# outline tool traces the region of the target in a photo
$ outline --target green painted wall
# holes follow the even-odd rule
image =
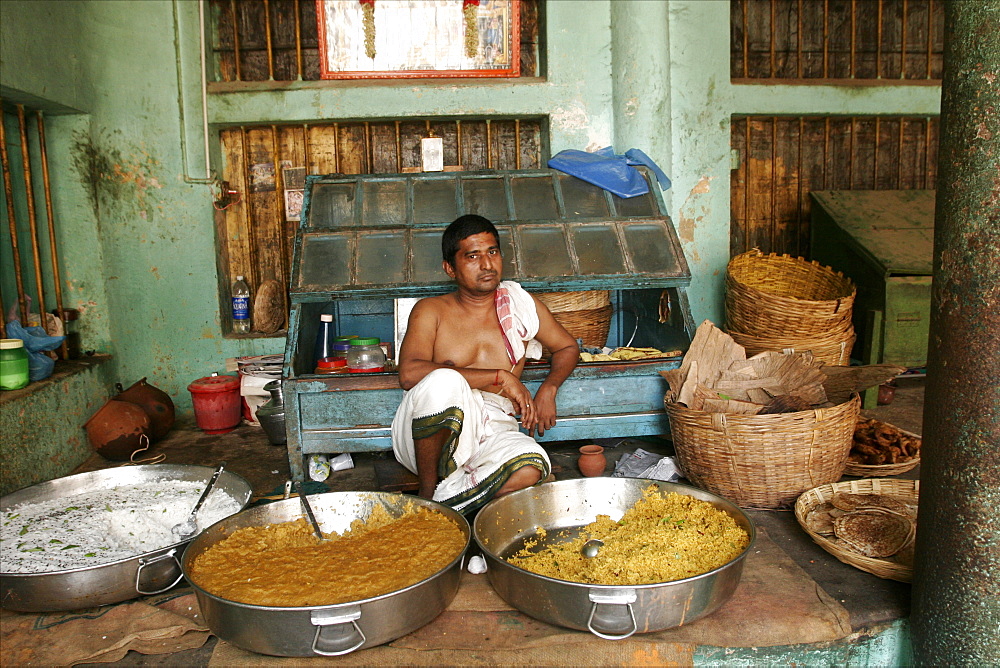
[[[84,347],[113,355],[108,381],[129,384],[142,377],[171,394],[181,413],[192,410],[187,383],[222,368],[226,357],[284,351],[280,339],[226,340],[221,333],[217,272],[211,186],[195,181],[205,178],[198,49],[198,2],[191,0],[3,0],[0,27],[0,89],[6,101],[39,105],[56,115],[49,116],[48,143],[68,305],[83,309]],[[722,277],[728,256],[729,214],[729,122],[733,113],[937,113],[940,89],[932,86],[841,88],[822,86],[731,86],[728,73],[729,7],[727,0],[549,0],[546,6],[547,76],[499,85],[476,82],[398,82],[384,85],[344,82],[301,82],[273,91],[264,86],[208,95],[208,118],[213,130],[230,124],[414,116],[546,114],[550,119],[551,150],[641,147],[669,173],[675,186],[663,194],[694,274],[690,297],[695,319],[722,320]]]

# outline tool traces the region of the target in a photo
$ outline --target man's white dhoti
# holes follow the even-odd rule
[[[531,437],[519,431],[516,419],[510,415],[514,408],[509,400],[499,395],[472,389],[460,373],[452,369],[437,369],[426,376],[406,393],[392,423],[392,445],[397,460],[413,473],[417,473],[414,439],[429,437],[444,428],[452,432],[442,449],[438,465],[438,476],[442,479],[434,491],[433,499],[463,512],[474,510],[490,500],[516,469],[530,464],[540,470],[542,479],[550,473],[550,462],[543,448]]]

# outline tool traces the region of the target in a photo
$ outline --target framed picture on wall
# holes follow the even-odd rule
[[[466,77],[517,77],[520,72],[520,39],[519,0],[316,0],[319,42],[321,78],[326,79]]]

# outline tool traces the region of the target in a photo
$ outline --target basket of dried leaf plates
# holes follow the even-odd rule
[[[919,486],[919,480],[869,478],[818,486],[802,494],[795,503],[795,515],[800,525],[819,546],[842,562],[883,578],[904,582],[911,582]]]
[[[920,436],[876,419],[860,418],[857,423],[845,475],[864,477],[880,477],[896,475],[912,470],[920,463],[920,449],[922,440]]]

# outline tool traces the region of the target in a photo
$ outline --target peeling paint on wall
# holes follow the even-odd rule
[[[678,235],[680,240],[685,246],[685,251],[694,263],[698,263],[700,257],[694,244],[696,230],[699,224],[710,215],[711,210],[702,206],[697,214],[692,210],[698,207],[692,200],[697,200],[696,196],[711,193],[711,182],[714,177],[708,176],[702,176],[689,192],[684,202],[678,209]]]
[[[143,148],[136,149],[128,156],[112,144],[118,142],[104,134],[95,139],[88,135],[77,133],[71,148],[74,165],[83,179],[93,211],[100,225],[102,208],[113,210],[125,214],[133,214],[145,220],[152,218],[152,208],[163,210],[156,192],[163,187],[157,178],[151,175],[161,164]]]

